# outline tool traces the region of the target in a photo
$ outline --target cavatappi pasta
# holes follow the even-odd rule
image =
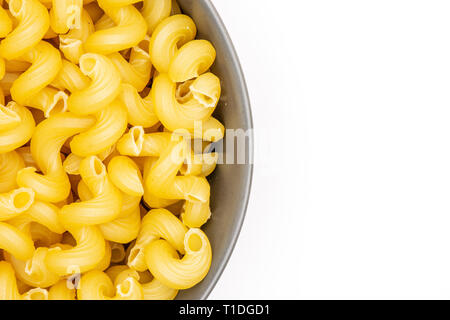
[[[201,229],[211,216],[209,175],[214,171],[218,160],[217,153],[204,153],[193,147],[194,140],[205,146],[224,138],[224,126],[212,116],[221,96],[221,80],[210,71],[217,53],[209,40],[196,39],[197,29],[194,21],[182,13],[175,0],[0,0],[0,300],[167,300],[174,299],[180,290],[190,289],[204,279],[211,265],[212,251],[208,237]]]

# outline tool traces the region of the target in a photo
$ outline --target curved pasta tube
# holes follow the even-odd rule
[[[86,10],[82,9],[80,17],[80,24],[78,28],[74,28],[67,33],[59,36],[60,42],[59,47],[66,59],[78,65],[80,57],[85,53],[83,45],[91,33],[95,32],[94,24],[91,18]]]
[[[30,208],[34,201],[34,197],[35,195],[33,190],[28,188],[19,188],[12,191],[5,193],[0,194],[0,221],[5,221],[13,218],[21,214]]]
[[[25,105],[37,94],[52,82],[58,74],[62,66],[61,56],[58,50],[56,49],[50,44],[44,41],[42,41],[20,58],[26,61],[32,63],[31,67],[15,80],[10,90],[12,98],[20,104]]]
[[[187,229],[179,219],[166,209],[152,209],[142,220],[141,229],[134,245],[131,250],[128,258],[127,265],[131,268],[142,272],[148,269],[144,257],[144,249],[148,244],[161,238],[165,239],[175,248],[181,253],[184,253],[184,237],[187,231]]]
[[[127,128],[127,112],[124,106],[119,100],[116,100],[103,109],[96,115],[97,121],[95,125],[88,130],[74,137],[70,143],[70,146],[73,153],[79,156],[84,157],[99,154],[107,150],[117,142],[124,133]]]
[[[108,165],[108,173],[110,178],[116,187],[120,189],[123,192],[132,196],[142,196],[144,192],[142,181],[142,175],[138,167],[134,161],[129,158],[125,156],[117,156],[112,158]]]
[[[4,38],[5,37],[11,32],[13,28],[13,24],[11,19],[6,10],[1,7],[0,8],[0,38]]]
[[[216,168],[219,157],[218,153],[213,152],[213,153],[196,154],[192,150],[189,157],[188,155],[187,161],[180,169],[180,174],[187,176],[209,176]]]
[[[107,57],[97,54],[88,53],[83,55],[80,59],[80,68],[83,73],[93,80],[92,81],[89,86],[81,90],[73,92],[68,101],[68,107],[70,111],[81,115],[94,114],[111,104],[116,98],[120,92],[121,77],[115,66]]]
[[[107,174],[104,164],[95,155],[82,160],[80,167],[80,175],[94,197],[92,199],[73,203],[65,206],[61,209],[60,216],[61,222],[65,225],[69,226],[92,225],[96,225],[113,221],[120,215],[122,206],[122,196],[119,190],[113,184]]]
[[[144,4],[142,8],[141,12],[147,24],[148,29],[147,33],[151,36],[156,27],[161,21],[170,16],[172,8],[172,0],[144,0]]]
[[[49,270],[61,276],[69,275],[75,272],[80,273],[86,272],[93,269],[101,262],[105,255],[106,246],[105,241],[99,229],[94,226],[88,226],[86,227],[78,228],[71,231],[72,235],[76,239],[77,245],[70,249],[59,249],[49,252],[48,253],[45,262]]]
[[[141,126],[144,128],[148,128],[152,127],[158,123],[159,121],[154,111],[154,109],[150,94],[144,98],[141,97],[137,89],[133,86],[129,84],[122,84],[122,88],[120,98],[126,107],[128,112],[128,121],[131,125],[136,126]]]
[[[192,202],[206,203],[210,196],[210,187],[208,182],[205,177],[185,176],[176,176],[181,167],[186,157],[186,142],[182,141],[178,143],[172,143],[156,162],[145,177],[144,184],[145,191],[160,198],[167,199],[183,199]]]
[[[158,24],[152,35],[150,46],[150,54],[154,66],[159,73],[167,73],[169,70],[170,64],[174,56],[176,55],[178,48],[191,41],[195,38],[197,31],[194,21],[189,17],[185,15],[175,15],[167,18]]]
[[[15,29],[0,43],[0,55],[9,60],[15,59],[20,57],[39,43],[49,29],[49,15],[47,9],[37,0],[9,0],[9,10],[13,16],[20,22]],[[30,26],[34,26],[31,29]]]
[[[35,122],[32,113],[26,108],[12,101],[6,106],[0,105],[0,154],[10,152],[22,146],[30,140],[35,130]]]
[[[210,42],[206,40],[194,40],[187,43],[179,49],[171,61],[168,72],[169,76],[173,82],[182,82],[196,78],[207,71],[212,65],[216,57],[216,51]]]
[[[0,248],[11,254],[21,260],[27,260],[31,258],[35,250],[34,244],[31,238],[31,236],[20,230],[18,228],[6,223],[0,222]]]
[[[130,129],[130,131],[126,134],[118,141],[117,145],[117,149],[120,154],[129,156],[140,157],[158,157],[165,150],[172,140],[179,137],[173,137],[171,133],[161,132],[146,134],[145,133],[143,128],[139,126]]]
[[[114,286],[112,281],[105,272],[91,271],[82,276],[80,282],[80,287],[77,291],[78,300],[141,300],[143,296],[142,288],[137,280],[133,277],[127,277],[115,287]]]
[[[65,141],[71,137],[90,128],[94,123],[94,119],[90,117],[83,117],[67,112],[54,115],[39,124],[31,141],[31,152],[42,174],[37,173],[35,168],[30,167],[23,169],[18,173],[17,180],[19,186],[32,188],[35,191],[37,199],[54,203],[62,201],[69,196],[71,187],[69,179],[63,168],[61,158],[60,151]]]
[[[83,0],[52,0],[52,7],[50,11],[50,25],[53,31],[59,34],[67,33],[71,29],[79,29],[81,26],[81,16],[83,8]]]
[[[129,61],[128,61],[118,52],[113,53],[108,56],[115,65],[122,77],[122,81],[135,87],[139,92],[145,89],[150,80],[152,67],[149,51],[149,45],[150,39],[147,35],[139,44],[131,49]]]
[[[62,62],[62,67],[58,75],[51,85],[61,90],[67,90],[71,92],[80,91],[88,87],[90,83],[89,77],[85,76],[78,66],[68,61],[63,59]]]
[[[54,248],[40,247],[36,249],[32,258],[25,261],[20,260],[13,256],[9,256],[8,260],[11,264],[15,270],[17,278],[24,283],[33,287],[39,287],[44,288],[49,287],[55,284],[60,280],[60,276],[48,270],[47,266],[45,262],[46,257],[49,251],[56,249]]]
[[[63,165],[65,172],[71,175],[79,175],[80,173],[79,171],[81,162],[84,158],[72,153],[70,153],[66,158],[63,163]],[[115,145],[112,145],[111,147],[98,154],[97,157],[102,161],[104,161],[109,157],[115,152]]]
[[[176,199],[175,200],[163,199],[158,197],[154,195],[149,192],[144,187],[144,201],[147,205],[148,207],[153,208],[167,208],[167,207],[176,203],[180,201]],[[158,158],[152,157],[146,157],[145,160],[143,171],[143,180],[146,181],[149,173],[155,163],[157,162]]]
[[[116,26],[106,29],[97,31],[88,37],[88,38],[84,45],[87,52],[93,52],[103,54],[109,54],[137,46],[144,38],[147,32],[147,26],[145,21],[140,13],[132,4],[140,1],[132,0],[124,1],[118,6],[114,6],[113,0],[99,0],[98,2],[100,6],[105,12],[114,22]]]
[[[134,240],[138,235],[140,228],[141,224],[140,215],[140,210],[138,205],[127,216],[117,218],[113,221],[98,225],[105,239],[111,241],[118,243],[125,244],[130,242]]]
[[[63,279],[58,282],[51,287],[50,288],[48,292],[49,294],[49,300],[76,300],[76,289],[73,288],[73,289],[69,287],[66,279]]]
[[[18,172],[25,167],[25,163],[24,163],[23,159],[19,153],[15,151],[13,151],[6,153],[0,153],[0,193],[8,192],[12,190],[17,187],[16,178]]]
[[[153,85],[151,93],[155,112],[157,116],[165,127],[171,131],[175,132],[180,129],[189,131],[194,134],[194,138],[202,138],[208,141],[216,141],[222,139],[224,135],[224,127],[218,121],[211,117],[219,100],[220,94],[220,80],[210,72],[202,75],[193,82],[190,87],[193,97],[184,103],[179,103],[176,98],[176,84],[170,80],[169,76],[165,74],[161,74],[154,79]]]
[[[174,300],[178,293],[178,290],[169,287],[160,282],[159,280],[155,278],[151,281],[147,283],[141,285],[143,290],[144,298],[144,300]]]
[[[185,235],[184,240],[185,255],[180,259],[175,249],[165,240],[160,240],[154,241],[147,245],[144,252],[146,262],[150,271],[160,282],[169,287],[176,289],[187,289],[192,287],[199,283],[207,274],[211,265],[212,253],[211,247],[207,236],[199,229],[194,228],[189,230]]]

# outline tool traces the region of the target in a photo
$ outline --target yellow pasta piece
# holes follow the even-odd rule
[[[30,140],[35,130],[35,121],[30,111],[26,108],[12,101],[5,106],[0,105],[0,154],[10,152],[22,146]]]
[[[120,93],[121,78],[119,72],[111,61],[111,60],[104,56],[97,54],[92,54],[88,53],[83,55],[80,59],[80,68],[83,73],[89,77],[92,81],[89,86],[81,90],[73,92],[68,101],[68,106],[70,111],[80,115],[95,114],[112,103]]]
[[[119,243],[112,243],[111,246],[112,253],[111,258],[111,263],[122,263],[125,258],[126,253],[125,250],[124,245]]]
[[[170,64],[177,52],[178,48],[195,38],[197,31],[195,24],[191,18],[185,15],[175,15],[165,19],[158,24],[152,35],[150,46],[150,54],[154,67],[161,73],[167,73],[169,70]]]
[[[1,56],[9,60],[15,59],[20,57],[40,42],[49,29],[49,15],[47,9],[37,0],[9,0],[9,10],[11,13],[19,22],[17,26],[0,44],[0,56]]]
[[[45,118],[49,118],[52,114],[62,113],[67,111],[68,105],[67,107],[68,95],[63,91],[57,90],[50,87],[46,87],[38,93],[31,99],[27,101],[27,106],[40,110],[44,113]]]
[[[183,199],[192,202],[206,203],[210,195],[210,187],[208,182],[205,177],[187,176],[176,176],[186,158],[186,142],[182,141],[178,143],[172,143],[153,166],[145,177],[144,184],[145,192],[149,192],[157,197],[165,199]]]
[[[25,105],[37,94],[52,82],[58,74],[62,66],[61,57],[60,52],[50,44],[44,41],[40,41],[36,46],[20,58],[32,64],[30,68],[19,76],[17,80],[15,80],[10,90],[12,98],[20,104]]]
[[[62,166],[60,151],[65,141],[70,137],[86,130],[94,124],[94,119],[90,117],[77,116],[71,113],[67,112],[52,116],[39,124],[31,141],[31,152],[42,174],[37,173],[35,168],[31,167],[23,169],[18,173],[17,180],[19,186],[32,188],[35,191],[37,199],[54,203],[62,201],[68,197],[71,188],[69,179]]]
[[[60,218],[63,224],[67,226],[96,225],[109,222],[117,219],[121,211],[122,203],[122,197],[120,192],[113,184],[107,174],[104,164],[95,155],[82,160],[80,167],[80,175],[94,197],[92,199],[66,205],[61,210]]]
[[[91,52],[103,54],[109,54],[137,46],[144,38],[147,32],[147,25],[144,19],[140,13],[132,4],[140,1],[133,0],[123,1],[119,4],[112,0],[99,0],[98,4],[114,22],[116,26],[106,29],[97,31],[91,35],[90,35],[85,44],[85,48],[87,52]]]
[[[77,245],[70,249],[59,249],[49,252],[48,253],[45,262],[49,270],[62,276],[67,275],[86,272],[95,268],[101,262],[105,255],[106,246],[105,241],[99,229],[94,226],[88,226],[86,227],[78,228],[71,231],[72,235],[76,239]]]
[[[105,239],[119,243],[124,244],[128,243],[134,240],[138,235],[140,229],[141,223],[139,206],[136,206],[131,212],[124,216],[107,223],[100,224],[99,227]]]
[[[187,43],[177,51],[170,63],[168,74],[173,82],[182,82],[196,78],[207,71],[212,65],[216,57],[216,51],[210,42],[206,40],[194,40]]]
[[[53,248],[51,249],[45,247],[40,247],[36,249],[32,258],[25,261],[18,259],[11,255],[7,259],[13,267],[16,273],[17,278],[24,283],[30,286],[35,287],[39,287],[44,288],[49,287],[55,284],[60,280],[60,276],[48,270],[45,260],[49,251],[52,250],[57,250]]]
[[[71,149],[73,153],[79,156],[84,157],[99,154],[111,148],[120,138],[124,133],[127,127],[127,113],[125,108],[120,100],[116,100],[96,114],[97,121],[95,125],[86,131],[73,138],[70,144]]]
[[[163,132],[145,134],[144,129],[139,126],[130,129],[130,131],[126,134],[118,141],[117,145],[117,149],[120,154],[129,156],[140,157],[158,157],[165,150],[172,140],[172,134]]]
[[[123,55],[118,52],[113,53],[108,56],[118,69],[122,77],[123,83],[129,84],[136,88],[137,91],[142,91],[147,85],[150,79],[152,67],[149,51],[149,45],[150,39],[147,35],[137,46],[131,48],[129,61],[126,60]]]
[[[163,209],[155,209],[150,211],[144,217],[142,221],[142,226],[136,241],[130,252],[127,263],[129,267],[141,272],[147,270],[147,266],[145,262],[144,253],[144,249],[148,244],[161,238],[166,239],[174,247],[182,253],[184,253],[184,237],[187,231],[187,229],[180,220],[167,210]]]
[[[207,237],[200,229],[193,228],[186,233],[184,239],[184,243],[185,255],[180,259],[177,252],[167,240],[159,240],[151,242],[145,247],[144,252],[146,262],[151,273],[162,283],[170,288],[179,289],[188,289],[199,283],[205,277],[209,270],[211,264],[212,254],[211,246]]]
[[[150,93],[146,98],[142,98],[136,88],[131,85],[127,84],[123,84],[120,96],[120,98],[126,107],[128,114],[128,121],[131,125],[136,126],[140,126],[144,128],[149,128],[155,126],[159,121],[154,111],[153,105]]]
[[[163,125],[171,131],[186,130],[194,134],[194,138],[202,138],[208,141],[217,141],[223,138],[224,134],[224,127],[218,121],[211,117],[219,100],[221,90],[220,87],[220,80],[210,72],[199,77],[191,84],[192,98],[184,103],[179,103],[176,98],[176,83],[172,81],[167,74],[160,74],[154,81],[151,93],[155,112]]]

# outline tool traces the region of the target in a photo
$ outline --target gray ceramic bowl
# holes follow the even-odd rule
[[[213,253],[212,265],[209,273],[203,281],[192,289],[180,292],[177,299],[206,299],[214,287],[222,273],[232,253],[242,226],[249,197],[252,177],[253,165],[222,164],[218,166],[216,172],[210,177],[212,196],[211,200],[212,216],[209,222],[205,225],[204,229],[211,242]],[[209,0],[178,0],[182,11],[194,19],[198,29],[198,38],[210,40],[217,50],[217,58],[212,70],[222,80],[222,97],[214,117],[222,121],[227,129],[240,129],[247,130],[253,128],[249,100],[246,85],[237,55],[224,25],[212,4]],[[253,136],[249,136],[246,146],[246,153],[251,156],[253,149]],[[225,153],[228,146],[224,146]]]

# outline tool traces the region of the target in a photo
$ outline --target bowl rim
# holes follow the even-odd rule
[[[252,187],[254,163],[254,130],[252,113],[248,89],[243,70],[237,52],[226,27],[216,8],[210,0],[203,0],[213,19],[217,22],[217,27],[224,36],[226,46],[230,50],[231,64],[236,69],[238,86],[241,90],[245,123],[251,131],[248,137],[248,152],[250,156],[247,173],[243,180],[246,191],[239,212],[236,213],[237,218],[236,227],[233,231],[229,245],[216,271],[202,295],[200,299],[204,300],[207,299],[217,284],[225,269],[231,257],[242,229],[247,211]]]

